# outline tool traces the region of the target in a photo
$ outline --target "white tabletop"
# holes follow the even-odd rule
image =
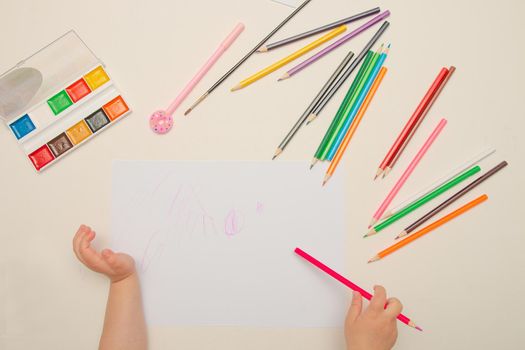
[[[393,43],[386,65],[390,69],[342,163],[351,172],[347,182],[349,232],[348,263],[351,278],[368,288],[379,282],[405,303],[405,311],[426,329],[422,334],[401,325],[397,349],[517,349],[525,342],[522,299],[525,292],[524,229],[520,223],[523,212],[523,129],[524,33],[522,21],[525,5],[517,1],[483,2],[431,1],[313,1],[274,38],[281,38],[380,5],[391,10],[391,26],[381,41]],[[79,223],[88,223],[98,231],[100,247],[109,242],[111,161],[116,159],[225,160],[268,160],[283,137],[349,48],[358,53],[373,33],[367,32],[289,81],[277,83],[278,72],[241,91],[230,93],[229,89],[245,77],[303,45],[299,43],[250,59],[187,118],[178,110],[174,131],[160,138],[149,130],[146,116],[169,103],[239,20],[246,24],[246,30],[184,103],[185,108],[292,10],[285,6],[269,1],[92,1],[88,2],[3,0],[0,6],[1,72],[73,27],[105,63],[135,111],[128,118],[37,176],[6,127],[0,128],[0,169],[3,186],[0,203],[0,349],[94,349],[101,330],[108,284],[106,279],[86,270],[73,256],[70,241]],[[393,235],[416,217],[412,215],[377,237],[358,241],[371,215],[441,116],[450,123],[401,192],[398,199],[410,195],[488,146],[497,147],[497,153],[482,164],[484,169],[506,159],[511,165],[467,196],[462,202],[487,192],[490,201],[378,264],[366,265],[366,260],[392,242]],[[342,349],[343,339],[341,329],[265,329],[234,327],[150,328],[151,349]],[[388,179],[375,183],[370,181],[380,160],[442,66],[456,65],[457,71]],[[280,160],[309,160],[345,92],[341,90],[316,122],[300,132]],[[313,176],[322,177],[321,166]]]

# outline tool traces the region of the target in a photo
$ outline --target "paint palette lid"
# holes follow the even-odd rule
[[[0,118],[7,122],[22,115],[24,111],[29,109],[46,100],[69,82],[85,73],[89,69],[102,64],[97,57],[82,40],[75,31],[71,30],[59,38],[47,45],[19,63],[0,76]]]

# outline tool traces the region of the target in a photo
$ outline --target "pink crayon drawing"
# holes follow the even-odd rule
[[[256,212],[261,215],[264,210],[264,204],[260,202],[257,202],[256,207]]]
[[[232,209],[228,214],[225,219],[225,233],[226,235],[231,237],[238,234],[242,229],[243,223],[242,216],[234,209]]]

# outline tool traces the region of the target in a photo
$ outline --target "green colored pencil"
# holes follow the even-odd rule
[[[321,160],[325,160],[331,147],[344,124],[346,119],[348,115],[348,111],[353,107],[356,102],[359,95],[370,75],[378,60],[380,53],[376,51],[373,55],[370,61],[360,79],[350,99],[343,110],[338,121],[334,127],[332,131],[328,136],[322,147],[320,147],[320,152],[315,154],[315,158]]]
[[[397,213],[391,216],[382,222],[374,226],[364,237],[368,237],[377,233],[389,226],[393,223],[412,212],[433,199],[477,173],[482,169],[478,166],[476,166],[460,174],[456,177],[437,188],[433,191],[429,193],[425,196],[409,205],[404,208]]]
[[[356,88],[359,82],[362,78],[365,71],[369,65],[371,60],[375,53],[370,50],[367,54],[356,76],[343,100],[326,133],[318,147],[318,148],[315,154],[314,159],[310,168],[312,168],[319,158],[317,157],[321,152],[325,143],[329,136],[333,131],[335,127],[338,123],[340,118],[342,118],[342,112],[354,94]]]

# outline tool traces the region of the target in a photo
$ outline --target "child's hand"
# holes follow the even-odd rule
[[[109,249],[105,249],[100,253],[94,250],[90,244],[96,236],[95,232],[91,230],[91,228],[84,225],[81,225],[74,237],[73,242],[73,249],[78,259],[86,266],[93,271],[101,273],[109,277],[112,282],[117,282],[123,280],[135,273],[135,265],[132,257],[123,253],[115,253]]]
[[[346,341],[348,350],[390,350],[395,344],[397,337],[397,316],[402,312],[402,304],[396,298],[391,298],[387,300],[385,287],[377,286],[374,289],[374,295],[367,309],[362,313],[362,295],[358,292],[353,292],[352,302],[346,319],[345,330]]]

